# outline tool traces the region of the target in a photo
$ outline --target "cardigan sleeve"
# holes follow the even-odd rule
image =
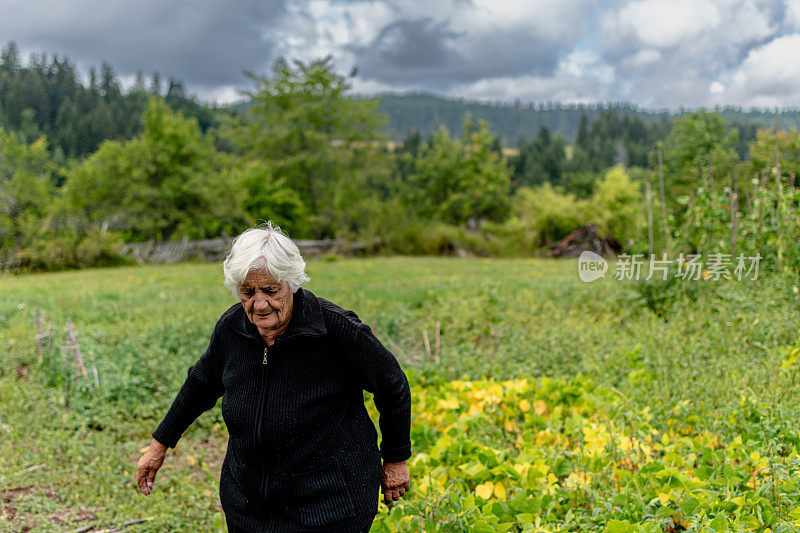
[[[409,383],[406,376],[395,357],[375,336],[368,325],[358,321],[354,344],[348,351],[365,390],[373,393],[375,404],[379,413],[379,424],[382,438],[380,453],[385,462],[400,462],[408,459],[411,455],[410,429],[411,409],[411,397]]]
[[[164,419],[152,434],[153,438],[170,448],[174,448],[183,433],[200,414],[212,408],[223,394],[224,388],[222,384],[223,355],[220,350],[219,333],[219,322],[211,335],[208,347],[195,364],[189,367],[186,378]]]

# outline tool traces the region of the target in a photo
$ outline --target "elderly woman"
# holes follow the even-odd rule
[[[406,461],[410,456],[410,392],[407,378],[392,353],[385,348],[356,314],[300,288],[308,279],[302,257],[293,241],[271,224],[262,229],[249,229],[236,239],[224,264],[225,284],[241,301],[222,314],[214,329],[207,349],[188,371],[188,375],[167,414],[152,435],[153,440],[138,464],[137,485],[148,496],[167,449],[174,448],[185,429],[203,412],[213,407],[220,396],[229,439],[220,479],[220,499],[230,531],[263,532],[328,531],[368,531],[377,512],[380,486],[387,502],[399,499],[410,487]],[[379,451],[376,430],[365,409],[362,390],[372,391],[377,408],[382,441]]]

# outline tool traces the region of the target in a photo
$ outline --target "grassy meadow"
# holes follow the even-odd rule
[[[359,314],[401,361],[413,388],[411,493],[391,510],[382,505],[372,531],[793,531],[800,522],[800,437],[797,430],[800,300],[792,281],[768,277],[759,280],[646,284],[605,279],[587,285],[578,279],[576,262],[530,259],[373,258],[310,261],[311,291]],[[168,456],[149,498],[139,493],[133,482],[137,459],[207,341],[217,317],[236,300],[223,288],[220,265],[181,264],[0,277],[0,531],[72,531],[82,527],[121,528],[127,520],[150,519],[124,527],[125,531],[225,531],[216,489],[227,436],[218,406],[200,417]],[[65,380],[64,326],[71,318],[90,377]],[[56,334],[53,347],[38,361],[34,315],[36,306],[48,317]]]

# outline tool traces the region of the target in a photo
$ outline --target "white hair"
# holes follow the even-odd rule
[[[295,243],[277,226],[268,221],[265,225],[247,230],[234,239],[229,253],[223,264],[225,286],[238,298],[238,289],[251,270],[264,270],[277,282],[287,282],[293,294],[299,287],[310,280],[305,271],[305,263]]]

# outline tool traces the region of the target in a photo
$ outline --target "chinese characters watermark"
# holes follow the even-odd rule
[[[704,263],[700,254],[681,254],[674,258],[668,258],[665,253],[659,258],[653,254],[648,257],[644,254],[622,254],[618,256],[613,276],[617,280],[629,280],[633,281],[654,279],[665,281],[670,277],[685,280],[703,280],[718,281],[722,279],[753,280],[758,279],[761,255],[747,256],[740,254],[734,258],[731,254],[715,253],[709,254]],[[594,252],[583,252],[579,259],[579,278],[585,282],[591,282],[605,276],[608,266],[606,260]]]

